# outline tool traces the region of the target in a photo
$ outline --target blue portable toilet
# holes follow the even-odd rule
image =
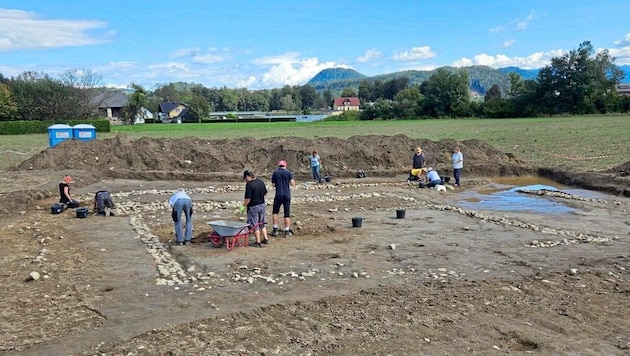
[[[49,146],[52,147],[65,140],[73,138],[73,129],[70,125],[64,124],[55,124],[48,127],[49,142]]]
[[[72,127],[73,134],[73,138],[78,140],[85,141],[94,140],[96,137],[96,130],[93,125],[85,124],[77,124]]]

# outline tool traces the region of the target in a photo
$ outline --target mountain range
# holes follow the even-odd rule
[[[307,84],[312,86],[319,92],[330,88],[337,96],[344,88],[353,88],[358,91],[359,84],[364,80],[378,80],[385,82],[401,77],[405,76],[409,78],[410,84],[418,84],[430,78],[436,70],[427,71],[415,70],[403,71],[369,77],[352,69],[340,68],[330,68],[323,70],[313,77]],[[509,91],[509,73],[518,73],[524,80],[534,79],[538,76],[539,69],[522,69],[518,67],[506,67],[497,69],[485,66],[473,66],[464,68],[468,71],[470,78],[470,90],[484,96],[485,93],[492,85],[497,84],[503,93]],[[618,67],[626,74],[621,82],[630,82],[630,65],[623,65]],[[442,68],[453,71],[461,68],[447,67]]]

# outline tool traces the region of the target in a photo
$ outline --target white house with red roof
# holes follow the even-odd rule
[[[339,97],[334,99],[333,106],[333,111],[358,111],[360,107],[360,101],[358,97]]]

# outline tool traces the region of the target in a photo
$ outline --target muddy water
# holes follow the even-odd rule
[[[452,203],[466,209],[483,210],[496,210],[510,212],[530,212],[550,214],[562,214],[576,211],[576,209],[565,204],[560,200],[548,197],[519,193],[518,190],[539,190],[544,189],[564,192],[569,194],[598,199],[607,199],[607,195],[598,192],[570,187],[542,177],[529,176],[527,177],[503,177],[497,178],[485,188],[474,191],[465,191],[458,195],[458,199]]]

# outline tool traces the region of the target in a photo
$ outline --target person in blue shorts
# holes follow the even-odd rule
[[[272,174],[272,184],[275,189],[275,194],[272,211],[272,218],[273,228],[270,236],[278,236],[278,223],[280,206],[283,206],[284,216],[284,236],[287,237],[291,236],[293,232],[290,227],[290,216],[291,194],[291,187],[296,185],[294,178],[293,173],[287,169],[287,163],[284,159],[278,162],[278,167]]]

